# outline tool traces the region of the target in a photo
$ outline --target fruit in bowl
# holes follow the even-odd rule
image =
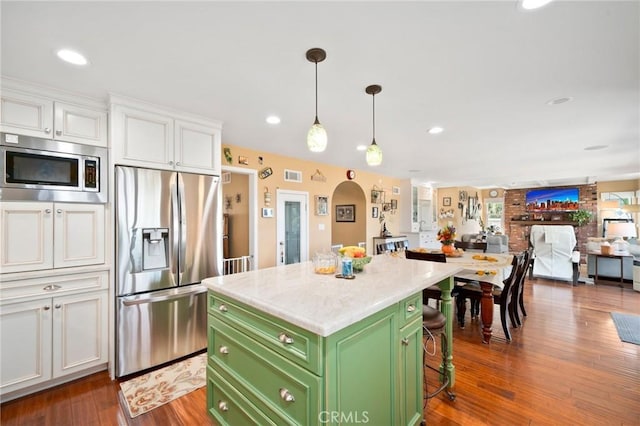
[[[366,251],[363,247],[355,246],[347,246],[340,248],[338,251],[341,256],[344,256],[354,258],[359,258],[366,257]]]
[[[356,257],[352,258],[352,263],[353,271],[356,272],[362,272],[366,264],[370,263],[370,262],[372,258],[371,256],[366,256],[362,257]]]

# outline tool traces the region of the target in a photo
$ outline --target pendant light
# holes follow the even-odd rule
[[[375,95],[381,92],[382,89],[380,85],[369,85],[365,90],[367,94],[371,94],[373,99],[373,139],[371,145],[367,148],[366,155],[366,161],[369,166],[379,166],[382,162],[382,151],[376,142],[375,137]]]
[[[306,53],[306,59],[315,63],[315,120],[307,135],[307,145],[310,151],[315,152],[322,152],[326,149],[327,143],[327,135],[326,131],[319,121],[317,112],[318,108],[317,71],[317,66],[318,62],[322,62],[326,57],[326,52],[320,48],[311,48]]]

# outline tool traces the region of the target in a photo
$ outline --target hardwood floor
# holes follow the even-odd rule
[[[611,311],[640,314],[640,293],[632,291],[629,285],[622,289],[614,285],[582,285],[573,288],[567,283],[533,279],[526,282],[525,294],[527,314],[523,328],[512,330],[512,342],[505,341],[496,309],[493,339],[489,345],[482,345],[478,320],[468,321],[464,330],[454,326],[454,363],[456,367],[456,401],[450,402],[443,393],[428,402],[425,413],[427,425],[575,425],[640,425],[640,346],[620,341],[610,316]],[[201,389],[134,419],[129,419],[118,403],[117,392],[120,386],[103,372],[68,384],[2,404],[0,422],[3,426],[26,425],[214,425],[205,412],[206,389]]]

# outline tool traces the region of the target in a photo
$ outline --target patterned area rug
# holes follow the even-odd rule
[[[203,353],[196,356],[173,364],[158,370],[142,375],[121,383],[122,398],[126,403],[130,417],[134,418],[155,408],[206,385],[206,370],[207,354]]]
[[[623,313],[611,312],[611,315],[617,330],[619,336],[622,341],[635,344],[640,346],[640,315],[624,314]]]

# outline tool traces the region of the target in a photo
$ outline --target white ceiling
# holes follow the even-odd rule
[[[564,185],[640,177],[640,1],[556,1],[536,11],[522,11],[514,0],[491,2],[474,1],[352,2],[68,2],[1,2],[1,74],[105,99],[110,91],[224,121],[223,143],[254,148],[267,156],[269,152],[402,178],[413,178],[439,187],[456,185],[519,187]],[[310,153],[306,147],[306,133],[314,118],[314,65],[305,59],[305,52],[314,46],[326,49],[328,58],[318,65],[319,118],[328,131],[329,145],[324,153]],[[380,84],[384,90],[376,97],[376,140],[384,153],[383,164],[372,170],[355,146],[372,142],[372,97],[363,91],[369,84]],[[53,54],[60,47],[72,47],[87,55],[92,64],[84,69],[62,63]],[[549,107],[546,102],[557,97],[572,97],[573,101]],[[264,122],[268,114],[280,115],[282,123],[275,127]],[[437,124],[446,130],[435,137],[426,131]],[[584,150],[595,145],[607,145],[603,150]]]

